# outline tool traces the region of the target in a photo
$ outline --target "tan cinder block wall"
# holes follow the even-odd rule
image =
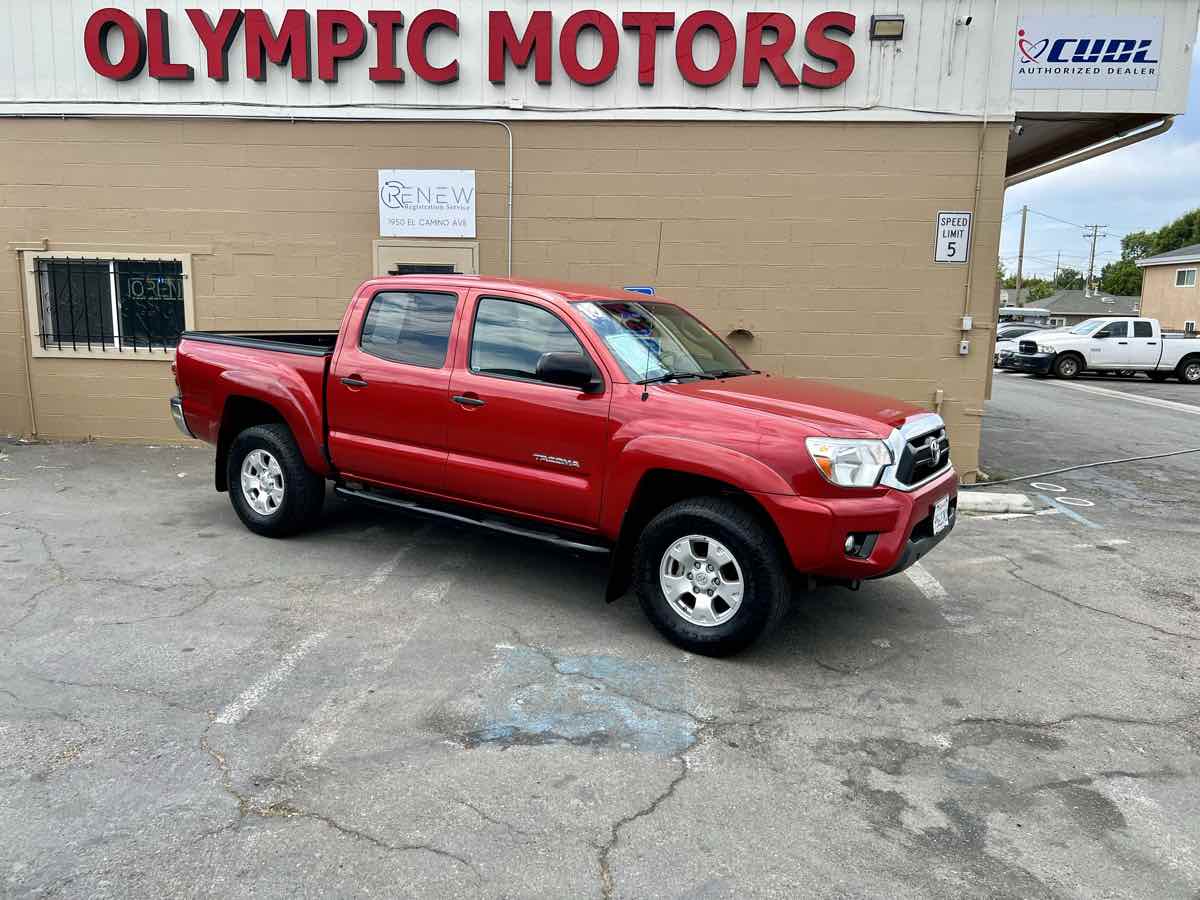
[[[1200,287],[1175,287],[1176,273],[1179,268],[1200,268],[1199,264],[1190,263],[1182,265],[1147,266],[1143,271],[1141,312],[1143,316],[1157,318],[1164,329],[1183,330],[1187,321],[1200,322]]]
[[[987,130],[981,198],[973,236],[976,270],[969,310],[979,324],[967,358],[957,356],[967,268],[932,264],[935,213],[973,207],[979,126],[966,124],[732,123],[515,123],[514,275],[619,285],[644,282],[693,308],[721,333],[745,327],[754,339],[740,345],[755,365],[782,374],[827,379],[932,406],[940,389],[960,470],[972,472],[978,457],[979,423],[990,359],[990,332],[1008,130],[1002,123]],[[0,226],[7,242],[97,243],[134,248],[168,245],[192,251],[197,328],[334,327],[358,282],[371,274],[371,241],[377,237],[376,181],[378,168],[471,168],[477,171],[481,272],[504,274],[506,154],[503,130],[494,125],[130,120],[7,120],[0,148]],[[39,428],[45,436],[165,439],[175,435],[164,404],[173,389],[164,363],[34,359],[31,375]],[[28,431],[28,414],[11,384],[21,365],[16,260],[10,250],[0,270],[0,372],[6,381],[0,431]]]

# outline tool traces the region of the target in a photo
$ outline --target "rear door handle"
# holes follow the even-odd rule
[[[357,375],[354,375],[341,378],[341,382],[345,385],[352,388],[364,388],[368,386],[368,382]]]
[[[1147,342],[1147,345],[1152,346],[1157,346],[1157,342],[1153,341],[1149,341],[1151,342]]]
[[[461,395],[453,395],[452,401],[463,406],[472,407],[482,407],[487,403],[483,399],[476,397]]]
[[[1117,343],[1120,345],[1127,345],[1128,343],[1128,341],[1118,341]]]

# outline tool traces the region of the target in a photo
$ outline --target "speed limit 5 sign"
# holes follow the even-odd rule
[[[970,237],[972,222],[972,213],[968,211],[938,211],[936,225],[934,262],[939,263],[958,264],[967,262],[969,258]]]

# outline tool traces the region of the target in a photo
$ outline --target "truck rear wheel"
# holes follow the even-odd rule
[[[641,607],[660,633],[685,650],[709,656],[726,656],[747,647],[778,620],[789,606],[790,564],[778,536],[752,512],[734,501],[718,497],[701,497],[681,501],[663,510],[648,523],[639,538],[634,559],[634,578]]]
[[[1177,376],[1182,383],[1193,385],[1200,384],[1200,358],[1192,358],[1183,361],[1179,366],[1177,372]]]
[[[238,434],[231,446],[227,462],[227,473],[230,499],[237,515],[249,530],[268,537],[282,537],[294,534],[311,527],[319,516],[324,501],[325,481],[308,469],[289,429],[281,424],[252,426]]]

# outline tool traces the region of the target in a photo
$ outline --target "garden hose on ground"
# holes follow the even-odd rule
[[[960,489],[965,490],[973,489],[1036,479],[1078,470],[1102,466],[1148,460],[1200,452],[1200,447],[1163,453],[1115,459],[1071,466],[1023,476],[1012,477],[994,481],[989,481],[960,485]]]

